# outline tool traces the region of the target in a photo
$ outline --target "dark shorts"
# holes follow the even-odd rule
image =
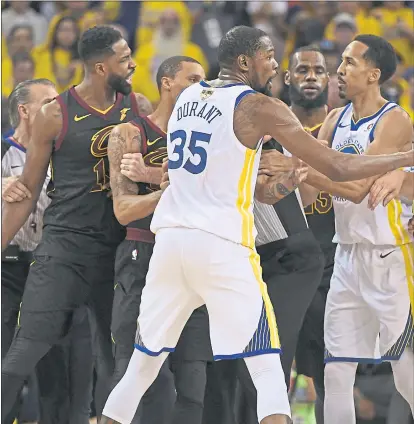
[[[113,295],[113,258],[109,257],[99,258],[84,264],[73,263],[64,259],[46,255],[34,255],[34,262],[30,268],[22,301],[20,316],[20,325],[19,332],[22,337],[55,344],[67,335],[72,325],[74,312],[79,306],[86,304],[91,310],[95,319],[91,324],[94,338],[110,337],[109,328],[110,317]],[[107,335],[95,334],[105,332]]]
[[[299,336],[296,354],[296,365],[298,373],[314,378],[316,382],[323,386],[324,360],[324,319],[326,299],[332,274],[333,267],[326,267],[324,271],[323,277],[320,285],[306,313],[304,321]]]
[[[142,292],[145,285],[145,280],[154,244],[137,241],[126,240],[118,247],[115,264],[115,284],[111,331],[114,344],[115,358],[129,358],[133,351]],[[205,305],[194,312],[187,323],[179,340],[174,357],[186,360],[212,360],[212,354],[209,333],[209,327],[207,311]]]

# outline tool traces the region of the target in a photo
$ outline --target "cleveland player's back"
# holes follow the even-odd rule
[[[253,219],[252,204],[261,149],[261,142],[255,150],[244,147],[235,135],[233,128],[233,118],[235,109],[244,96],[254,92],[251,88],[243,84],[230,84],[219,87],[213,87],[202,81],[186,89],[178,98],[168,125],[168,136],[169,176],[171,184],[164,193],[155,211],[151,226],[153,233],[163,228],[179,227],[202,230],[250,248],[254,247],[255,232]]]

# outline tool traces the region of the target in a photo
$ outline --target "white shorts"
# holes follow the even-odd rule
[[[336,252],[334,269],[326,304],[324,332],[326,350],[325,355],[325,362],[335,361],[352,362],[380,362],[384,360],[398,360],[406,346],[413,343],[413,318],[410,312],[410,304],[409,287],[412,291],[414,281],[413,264],[407,262],[407,248],[411,258],[412,246],[397,247],[389,246],[375,246],[359,244],[351,245],[338,245]]]
[[[259,257],[255,251],[200,230],[180,228],[167,228],[157,232],[155,245],[142,295],[135,347],[150,355],[159,355],[162,351],[173,352],[184,326],[194,309],[206,303],[209,317],[211,342],[215,360],[237,358],[281,351],[275,316],[267,292],[267,288],[262,279]]]

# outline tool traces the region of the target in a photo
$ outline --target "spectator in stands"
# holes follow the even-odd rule
[[[12,57],[13,71],[13,84],[15,88],[18,84],[27,80],[33,80],[35,73],[35,64],[33,59],[30,53],[24,52],[17,53]]]
[[[44,42],[47,34],[47,27],[48,27],[46,18],[33,10],[30,6],[30,1],[15,1],[10,1],[10,6],[4,11],[2,11],[2,33],[7,37],[10,33],[13,27],[17,25],[31,25],[34,36],[34,44],[38,45]]]
[[[412,9],[404,7],[404,1],[397,1],[383,1],[384,6],[373,10],[373,15],[377,17],[383,28],[383,36],[391,43],[398,53],[402,56],[405,66],[414,66],[414,57],[413,53],[414,39],[414,30],[413,26],[414,20],[414,13]]]
[[[371,2],[345,1],[339,1],[337,2],[338,13],[348,13],[355,19],[356,25],[356,34],[371,34],[381,36],[382,32],[381,23],[373,16],[370,13]],[[325,32],[325,38],[332,41],[335,41],[335,22],[333,18],[326,29]]]
[[[80,30],[76,19],[70,16],[63,16],[56,24],[54,32],[52,33],[50,41],[44,45],[34,49],[33,54],[37,67],[37,73],[40,75],[45,75],[56,84],[58,92],[62,92],[68,89],[70,86],[79,84],[82,79],[83,71],[82,65],[78,60],[78,55],[77,46],[80,34]]]
[[[154,32],[153,38],[152,42],[142,45],[138,50],[134,58],[137,65],[132,84],[135,92],[141,93],[149,99],[153,103],[159,102],[159,94],[156,82],[156,73],[161,63],[169,57],[182,55],[191,57],[199,62],[203,67],[206,73],[208,72],[208,64],[204,54],[199,46],[191,42],[186,40],[185,35],[181,27],[179,16],[174,9],[167,9],[160,15],[158,25]]]
[[[144,47],[147,43],[151,43],[154,37],[154,33],[158,27],[160,17],[164,13],[166,9],[174,10],[178,18],[183,37],[185,41],[189,41],[190,37],[192,25],[192,18],[189,10],[184,1],[146,1],[142,3],[142,7],[140,13],[140,23],[138,26],[136,36],[136,46],[139,48]]]
[[[2,52],[2,62],[1,66],[2,72],[1,78],[2,86],[2,93],[4,96],[8,96],[14,88],[13,77],[13,66],[11,58],[18,53],[30,53],[34,47],[33,28],[28,25],[17,25],[11,29],[6,39],[7,53]]]
[[[357,31],[356,22],[355,18],[351,15],[347,13],[341,13],[334,17],[334,31],[335,43],[337,51],[342,53],[348,44],[350,44],[355,37]]]

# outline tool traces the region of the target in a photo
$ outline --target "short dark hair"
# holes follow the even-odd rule
[[[363,56],[365,60],[370,62],[382,72],[378,83],[381,84],[388,80],[395,73],[397,66],[397,60],[396,53],[392,45],[388,41],[381,37],[369,34],[357,35],[354,40],[365,44],[368,48]]]
[[[33,58],[31,54],[26,52],[18,52],[11,57],[11,60],[14,68],[17,64],[24,62],[31,62],[31,63],[34,68],[35,64],[35,63]]]
[[[93,59],[101,59],[114,54],[112,47],[115,43],[122,39],[122,36],[120,32],[109,26],[95,26],[85,31],[81,37],[78,46],[79,58],[85,63],[90,61]]]
[[[298,53],[305,52],[315,52],[323,54],[319,46],[315,45],[312,44],[312,45],[305,46],[298,48],[290,55],[289,60],[288,69],[290,69],[292,65],[294,56]]]
[[[259,29],[245,26],[236,26],[228,31],[221,39],[218,49],[218,60],[220,65],[224,65],[226,66],[233,65],[237,58],[243,54],[252,58],[262,46],[261,39],[268,36],[265,32]]]
[[[169,58],[162,62],[162,63],[158,69],[156,77],[157,86],[159,91],[161,90],[161,81],[163,77],[174,78],[177,73],[182,69],[182,63],[185,62],[201,64],[196,60],[187,56],[174,56]]]
[[[55,84],[51,81],[42,77],[41,79],[26,80],[18,84],[13,90],[8,98],[8,105],[9,117],[11,125],[14,129],[17,128],[20,123],[20,116],[18,110],[19,105],[28,103],[30,99],[30,88],[34,85],[47,85],[55,87]]]
[[[13,37],[18,30],[23,29],[28,30],[32,39],[34,38],[34,31],[32,26],[28,24],[19,24],[12,27],[7,37],[7,42],[10,42]]]

